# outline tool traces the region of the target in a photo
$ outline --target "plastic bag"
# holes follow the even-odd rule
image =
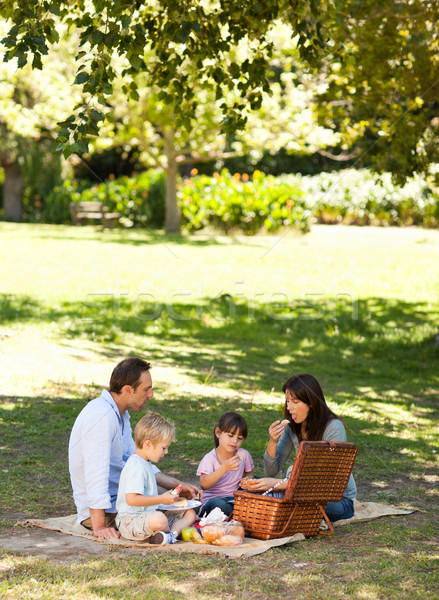
[[[240,522],[233,520],[206,524],[201,529],[201,534],[206,542],[213,545],[224,546],[235,546],[243,543],[244,537],[244,527]]]

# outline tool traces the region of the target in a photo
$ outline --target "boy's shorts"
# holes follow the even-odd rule
[[[151,516],[157,511],[144,512],[137,515],[122,517],[118,528],[122,536],[127,539],[137,541],[145,541],[157,532],[148,527]],[[178,520],[182,518],[187,509],[180,511],[161,511],[167,518],[170,529],[172,531],[172,525]]]

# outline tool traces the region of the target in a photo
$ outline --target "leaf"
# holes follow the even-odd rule
[[[104,35],[101,31],[97,30],[94,30],[92,34],[92,39],[95,44],[98,45],[102,43],[104,39]]]
[[[79,84],[79,85],[83,84],[89,80],[89,75],[87,72],[81,71],[83,72],[78,73],[75,79],[74,84]]]
[[[38,53],[37,52],[34,56],[32,63],[32,68],[35,69],[41,70],[43,69],[43,65],[41,59],[41,55]]]
[[[94,109],[90,111],[90,118],[95,121],[103,121],[105,117],[104,116],[101,112]]]

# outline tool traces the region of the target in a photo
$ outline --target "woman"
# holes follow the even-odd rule
[[[313,441],[324,440],[342,442],[346,442],[346,433],[343,423],[328,407],[320,384],[312,375],[303,374],[291,377],[283,386],[285,397],[284,415],[289,422],[288,424],[281,423],[277,420],[269,426],[270,441],[264,456],[264,469],[266,477],[252,482],[251,490],[264,491],[277,484],[276,492],[286,490],[287,482],[274,478],[279,472],[294,448],[297,453],[299,443],[304,440]],[[353,501],[356,496],[356,486],[353,476],[351,475],[343,497],[340,502],[329,502],[325,511],[330,521],[334,521],[351,518],[354,513]],[[287,478],[291,472],[292,465],[287,472]]]

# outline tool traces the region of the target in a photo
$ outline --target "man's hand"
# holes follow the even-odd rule
[[[110,538],[119,538],[121,534],[113,528],[111,527],[103,527],[92,531],[95,537]]]
[[[183,496],[189,499],[201,500],[203,497],[203,491],[201,490],[197,487],[191,484],[183,483],[183,487],[181,491],[180,492],[180,496]]]

